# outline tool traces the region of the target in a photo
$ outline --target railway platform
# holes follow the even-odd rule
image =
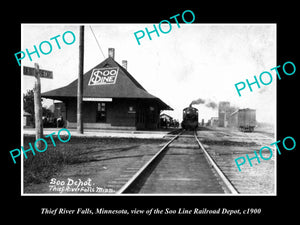
[[[83,134],[79,134],[76,129],[68,128],[68,129],[71,133],[72,136],[79,137],[102,137],[123,138],[130,138],[151,139],[160,139],[171,133],[174,130],[169,130],[147,131],[125,130],[111,130],[89,129],[84,129],[84,133]],[[44,128],[43,131],[44,135],[46,135],[50,134],[54,132],[56,133],[62,128]],[[28,136],[35,135],[35,129],[33,128],[23,128],[23,134]]]

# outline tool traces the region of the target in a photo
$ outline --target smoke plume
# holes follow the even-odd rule
[[[215,109],[218,107],[216,103],[211,101],[207,103],[206,106],[210,108]]]
[[[205,104],[205,106],[210,108],[215,109],[218,107],[217,103],[214,102],[210,100],[205,100],[200,98],[196,100],[194,100],[190,103],[190,107],[193,105]]]
[[[206,101],[200,98],[196,100],[193,100],[190,104],[191,107],[193,105],[204,104],[205,102]]]

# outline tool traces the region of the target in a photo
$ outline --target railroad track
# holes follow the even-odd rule
[[[195,194],[212,193],[217,194],[226,193],[239,194],[236,189],[211,157],[197,137],[196,132],[190,134],[186,131],[182,131],[176,135],[169,141],[148,161],[115,193],[118,194],[141,193],[153,193],[157,194],[166,193],[176,194],[180,193],[185,194]]]

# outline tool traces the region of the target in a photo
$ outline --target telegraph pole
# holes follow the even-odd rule
[[[43,133],[42,114],[41,95],[41,88],[40,75],[39,66],[36,62],[34,65],[35,66],[34,73],[36,80],[34,87],[34,104],[35,116],[35,120],[36,140],[37,140],[43,137]],[[40,149],[41,149],[41,142],[37,142],[37,148]]]
[[[54,79],[53,78],[53,72],[51,71],[40,69],[38,64],[36,63],[35,62],[34,67],[35,68],[31,67],[23,66],[23,75],[32,76],[36,77],[35,78],[34,91],[34,102],[35,120],[36,140],[37,140],[43,137],[43,131],[42,114],[41,93],[41,83],[40,78]],[[36,146],[38,149],[42,149],[41,144],[41,142],[36,142]]]
[[[77,129],[78,133],[83,134],[83,130],[82,111],[82,107],[83,89],[83,77],[84,51],[84,26],[80,26],[79,47],[79,64],[78,83],[77,102]]]

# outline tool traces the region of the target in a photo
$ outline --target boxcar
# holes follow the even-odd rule
[[[247,108],[245,109],[240,109],[231,114],[229,119],[229,123],[231,127],[236,127],[240,130],[244,132],[248,131],[249,132],[253,132],[255,127],[256,127],[256,110]]]

